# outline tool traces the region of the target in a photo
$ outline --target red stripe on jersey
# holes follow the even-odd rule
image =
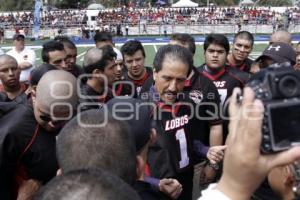
[[[140,79],[139,80],[135,80],[131,78],[128,76],[134,84],[134,85],[138,86],[142,86],[144,83],[148,78],[150,76],[147,71],[146,71],[145,75]]]
[[[177,103],[175,105],[175,109],[174,107],[174,106],[167,104],[166,104],[162,102],[158,102],[157,104],[159,108],[160,108],[165,111],[170,112],[175,115],[177,115],[177,114],[179,110],[181,105]],[[173,107],[174,109],[172,109]]]
[[[123,88],[123,84],[119,84],[116,90],[115,91],[116,95],[119,96],[120,96],[121,93]]]
[[[230,63],[227,64],[231,67],[236,68],[237,68],[242,71],[244,71],[246,64],[244,61],[241,65],[237,66],[238,65],[234,65]]]
[[[243,86],[244,84],[244,83],[241,79],[230,72],[228,72],[228,75],[241,82],[242,84]]]
[[[151,176],[150,169],[148,161],[145,166],[145,170],[144,171],[146,176]]]
[[[190,87],[191,85],[191,80],[189,79],[187,80],[185,80],[184,87]]]
[[[216,74],[213,75],[208,73],[208,72],[204,71],[201,73],[211,80],[216,81],[214,80],[218,80],[220,76],[221,76],[225,73],[225,69],[224,67],[221,71]]]

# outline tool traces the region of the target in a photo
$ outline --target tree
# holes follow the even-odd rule
[[[257,6],[293,6],[293,4],[292,0],[258,0],[255,2]]]

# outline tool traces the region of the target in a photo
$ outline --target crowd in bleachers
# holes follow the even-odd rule
[[[290,22],[295,24],[299,23],[300,15],[300,10],[295,8],[291,8],[282,12],[275,11],[270,8],[251,8],[229,7],[178,8],[161,7],[160,9],[156,7],[140,9],[135,9],[131,7],[122,7],[124,8],[107,9],[100,11],[96,19],[99,25],[103,24],[109,24],[126,23],[132,25],[138,24],[139,22],[151,24],[166,23],[190,23],[213,24],[233,24],[237,23],[246,24],[265,24],[282,23],[286,19]],[[41,14],[41,27],[57,27],[61,26],[68,27],[77,27],[86,23],[88,19],[86,10],[57,10],[53,11],[43,11]],[[33,25],[34,21],[34,16],[33,11],[29,12],[5,13],[0,14],[0,22],[3,26],[7,26],[11,27],[16,26],[29,27]]]

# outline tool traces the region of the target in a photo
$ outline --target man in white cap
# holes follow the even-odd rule
[[[27,47],[25,47],[25,36],[21,34],[17,34],[13,37],[14,41],[14,45],[15,47],[11,50],[7,52],[7,54],[13,57],[17,60],[19,68],[21,69],[20,80],[22,82],[27,82],[30,74],[35,65],[36,56],[35,51]]]

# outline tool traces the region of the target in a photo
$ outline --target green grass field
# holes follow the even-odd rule
[[[156,51],[162,46],[161,44],[155,45],[151,44],[145,44],[144,46],[146,53],[146,66],[152,66],[153,61]],[[203,51],[203,45],[197,45],[195,57],[194,55],[194,62],[195,66],[199,66],[204,62]],[[254,58],[258,57],[265,48],[266,48],[267,44],[255,44],[253,50],[250,57]],[[89,46],[81,46],[77,48],[79,49],[78,50],[77,62],[80,66],[83,60],[83,57],[87,49],[92,48]],[[37,66],[41,64],[42,63],[41,54],[41,48],[34,48],[35,51],[37,56]],[[7,46],[5,44],[4,51],[8,51],[11,47],[11,45]],[[120,48],[120,45],[116,47]]]

